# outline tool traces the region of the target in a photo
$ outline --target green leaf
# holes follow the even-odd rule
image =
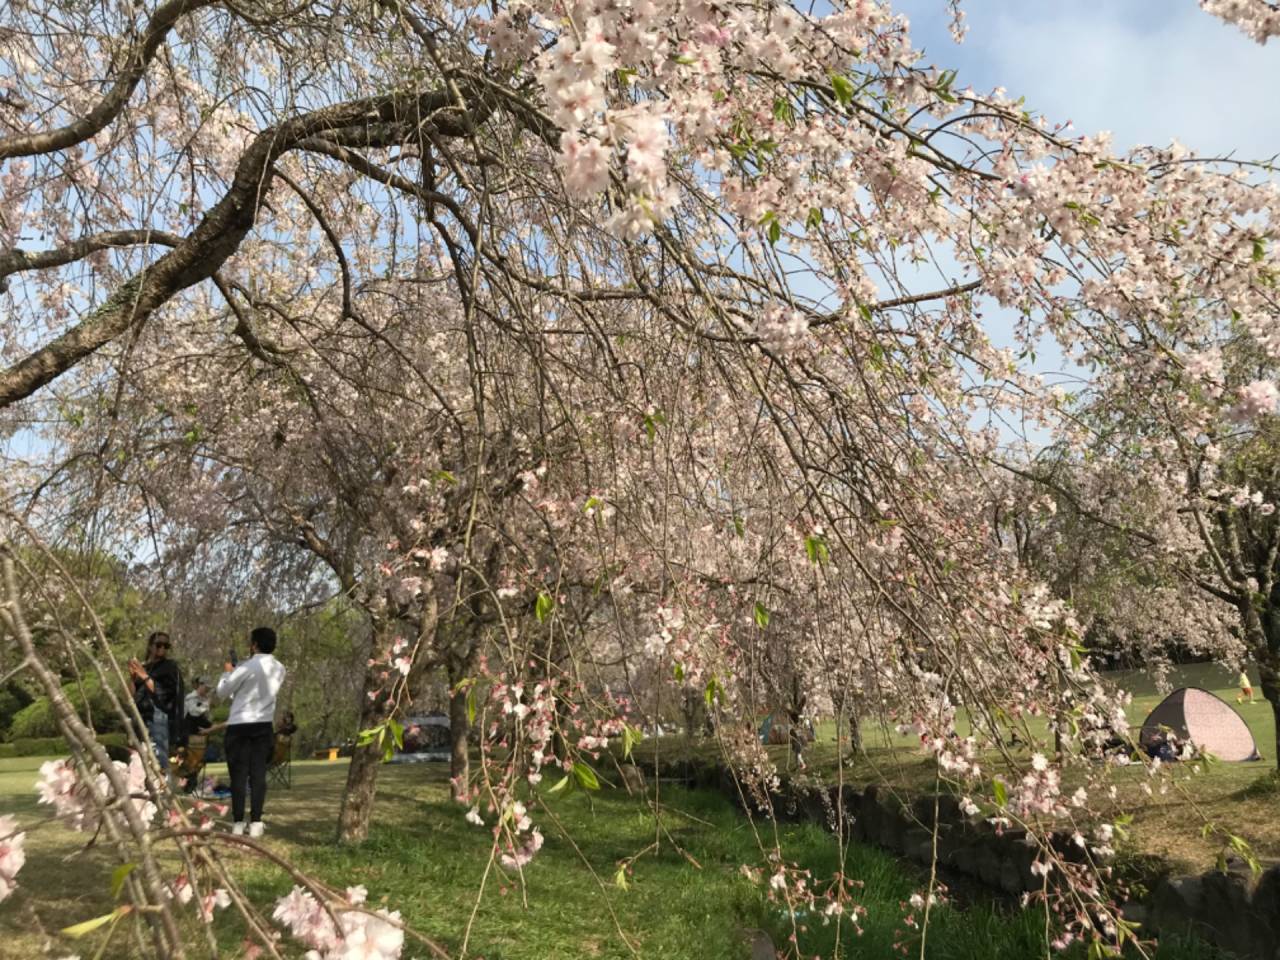
[[[640,730],[628,724],[624,724],[622,737],[623,743],[623,751],[624,759],[629,759],[631,755],[633,748],[641,742],[644,738],[644,733]]]
[[[535,613],[537,619],[539,623],[543,623],[551,613],[555,605],[555,600],[551,595],[545,592],[540,592],[536,600]]]
[[[948,70],[940,74],[935,90],[940,98],[944,101],[950,103],[954,103],[958,102],[956,97],[952,94],[950,89],[958,73],[954,70]]]
[[[815,229],[823,223],[824,216],[822,210],[817,207],[811,207],[806,218],[806,226],[811,229]]]
[[[723,702],[724,698],[724,689],[717,677],[713,676],[709,678],[704,691],[704,700],[708,709],[712,709],[717,699]]]
[[[673,671],[673,675],[677,681],[683,681],[685,674],[683,667],[680,663],[675,663]]]
[[[843,106],[847,106],[853,101],[855,90],[852,82],[846,77],[842,75],[832,74],[830,78],[833,93],[839,103]]]
[[[455,486],[458,482],[456,476],[450,471],[441,469],[434,474],[434,479],[438,482],[451,486]]]
[[[754,606],[753,614],[756,625],[762,630],[768,627],[770,620],[770,614],[768,610],[762,603],[757,601]]]
[[[127,863],[119,866],[113,871],[111,879],[111,892],[113,898],[118,898],[128,875],[137,867],[137,863]]]
[[[64,928],[60,932],[66,936],[78,939],[116,919],[118,915],[123,915],[120,909],[107,914]]]
[[[826,563],[829,559],[829,551],[824,538],[820,535],[811,535],[806,537],[804,543],[806,554],[811,563],[821,565]]]
[[[468,688],[466,701],[468,721],[469,725],[474,725],[477,712],[476,689],[474,685]]]
[[[547,790],[548,795],[554,796],[572,790],[572,777],[566,776]]]
[[[573,775],[578,784],[585,789],[596,791],[600,790],[600,784],[597,776],[595,772],[590,766],[583,762],[578,761],[573,764]]]
[[[614,876],[614,884],[622,890],[626,890],[630,887],[626,877],[626,868],[620,865]]]
[[[999,807],[1003,808],[1007,802],[1007,791],[1004,783],[1000,780],[993,780],[993,793],[995,801]]]
[[[781,227],[779,222],[776,218],[769,223],[767,236],[771,245],[776,245],[781,236]]]
[[[403,750],[403,736],[404,728],[402,724],[392,717],[388,721],[388,725],[394,742],[397,748]]]
[[[1265,258],[1265,242],[1259,238],[1255,238],[1252,243],[1252,261],[1259,262]]]

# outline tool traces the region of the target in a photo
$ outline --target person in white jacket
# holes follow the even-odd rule
[[[267,770],[274,748],[273,720],[277,695],[285,678],[285,668],[273,655],[277,642],[275,631],[268,627],[257,627],[250,634],[250,658],[237,666],[228,662],[216,688],[216,695],[221,699],[231,699],[231,708],[226,727],[225,748],[232,792],[233,834],[242,835],[246,829],[245,813],[246,785],[250,796],[249,837],[260,837],[264,829],[262,818],[267,782]]]

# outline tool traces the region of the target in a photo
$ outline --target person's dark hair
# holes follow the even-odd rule
[[[259,627],[252,630],[250,637],[251,642],[258,652],[269,654],[273,653],[277,643],[277,637],[275,631],[269,627]]]
[[[160,639],[163,639],[165,643],[171,645],[171,640],[169,634],[163,631],[157,631],[152,633],[147,637],[146,644],[146,648],[148,655],[153,650],[155,642]]]

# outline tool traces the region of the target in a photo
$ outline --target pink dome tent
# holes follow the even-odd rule
[[[1223,761],[1236,762],[1260,759],[1251,731],[1240,715],[1225,702],[1206,690],[1190,687],[1174,691],[1152,710],[1143,723],[1139,741],[1144,750],[1154,747],[1166,731],[1171,732],[1178,742],[1190,741],[1203,751]]]

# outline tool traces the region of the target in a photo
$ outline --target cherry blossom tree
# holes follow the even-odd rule
[[[1211,352],[1229,329],[1274,360],[1272,212],[1280,193],[1241,163],[1196,158],[1177,145],[1116,155],[1104,137],[1073,137],[1002,93],[959,88],[955,73],[925,65],[889,5],[861,0],[810,11],[785,3],[457,4],[173,0],[157,5],[21,0],[0,28],[0,252],[5,338],[0,403],[7,432],[43,430],[52,460],[7,475],[5,500],[33,513],[49,500],[48,475],[84,468],[126,541],[153,535],[159,555],[217,533],[264,565],[322,560],[324,581],[364,607],[375,627],[361,725],[386,740],[415,666],[446,665],[459,710],[477,702],[485,763],[459,794],[498,815],[494,848],[504,869],[523,870],[542,844],[521,797],[555,767],[586,785],[601,748],[627,728],[614,685],[640,660],[711,702],[730,757],[755,766],[751,651],[777,638],[793,682],[838,703],[835,675],[920,739],[962,790],[992,790],[978,752],[991,749],[1026,776],[999,802],[1053,863],[1047,830],[1073,810],[1044,754],[1013,751],[1011,727],[1045,714],[1093,747],[1126,726],[1121,700],[1096,683],[1069,606],[999,544],[999,432],[974,420],[1006,411],[1052,426],[1071,408],[986,338],[981,313],[993,303],[1019,314],[1024,336],[1056,335],[1070,354],[1098,366],[1096,419],[1134,436],[1143,484],[1191,510],[1163,514],[1152,549],[1204,551],[1254,634],[1241,598],[1263,586],[1194,525],[1222,514],[1219,480],[1185,471],[1225,418],[1266,423],[1276,398],[1271,374],[1222,384]],[[317,951],[352,932],[298,895],[278,915]],[[374,798],[373,745],[352,763],[343,832],[358,838]],[[1061,899],[1066,925],[1091,932],[1106,900],[1095,879],[1074,874]],[[1262,40],[1275,29],[1268,3],[1204,3]],[[1099,431],[1066,419],[1063,442],[1083,450]],[[1261,514],[1267,505],[1233,482],[1225,503]],[[975,717],[973,738],[953,737],[958,707]]]

